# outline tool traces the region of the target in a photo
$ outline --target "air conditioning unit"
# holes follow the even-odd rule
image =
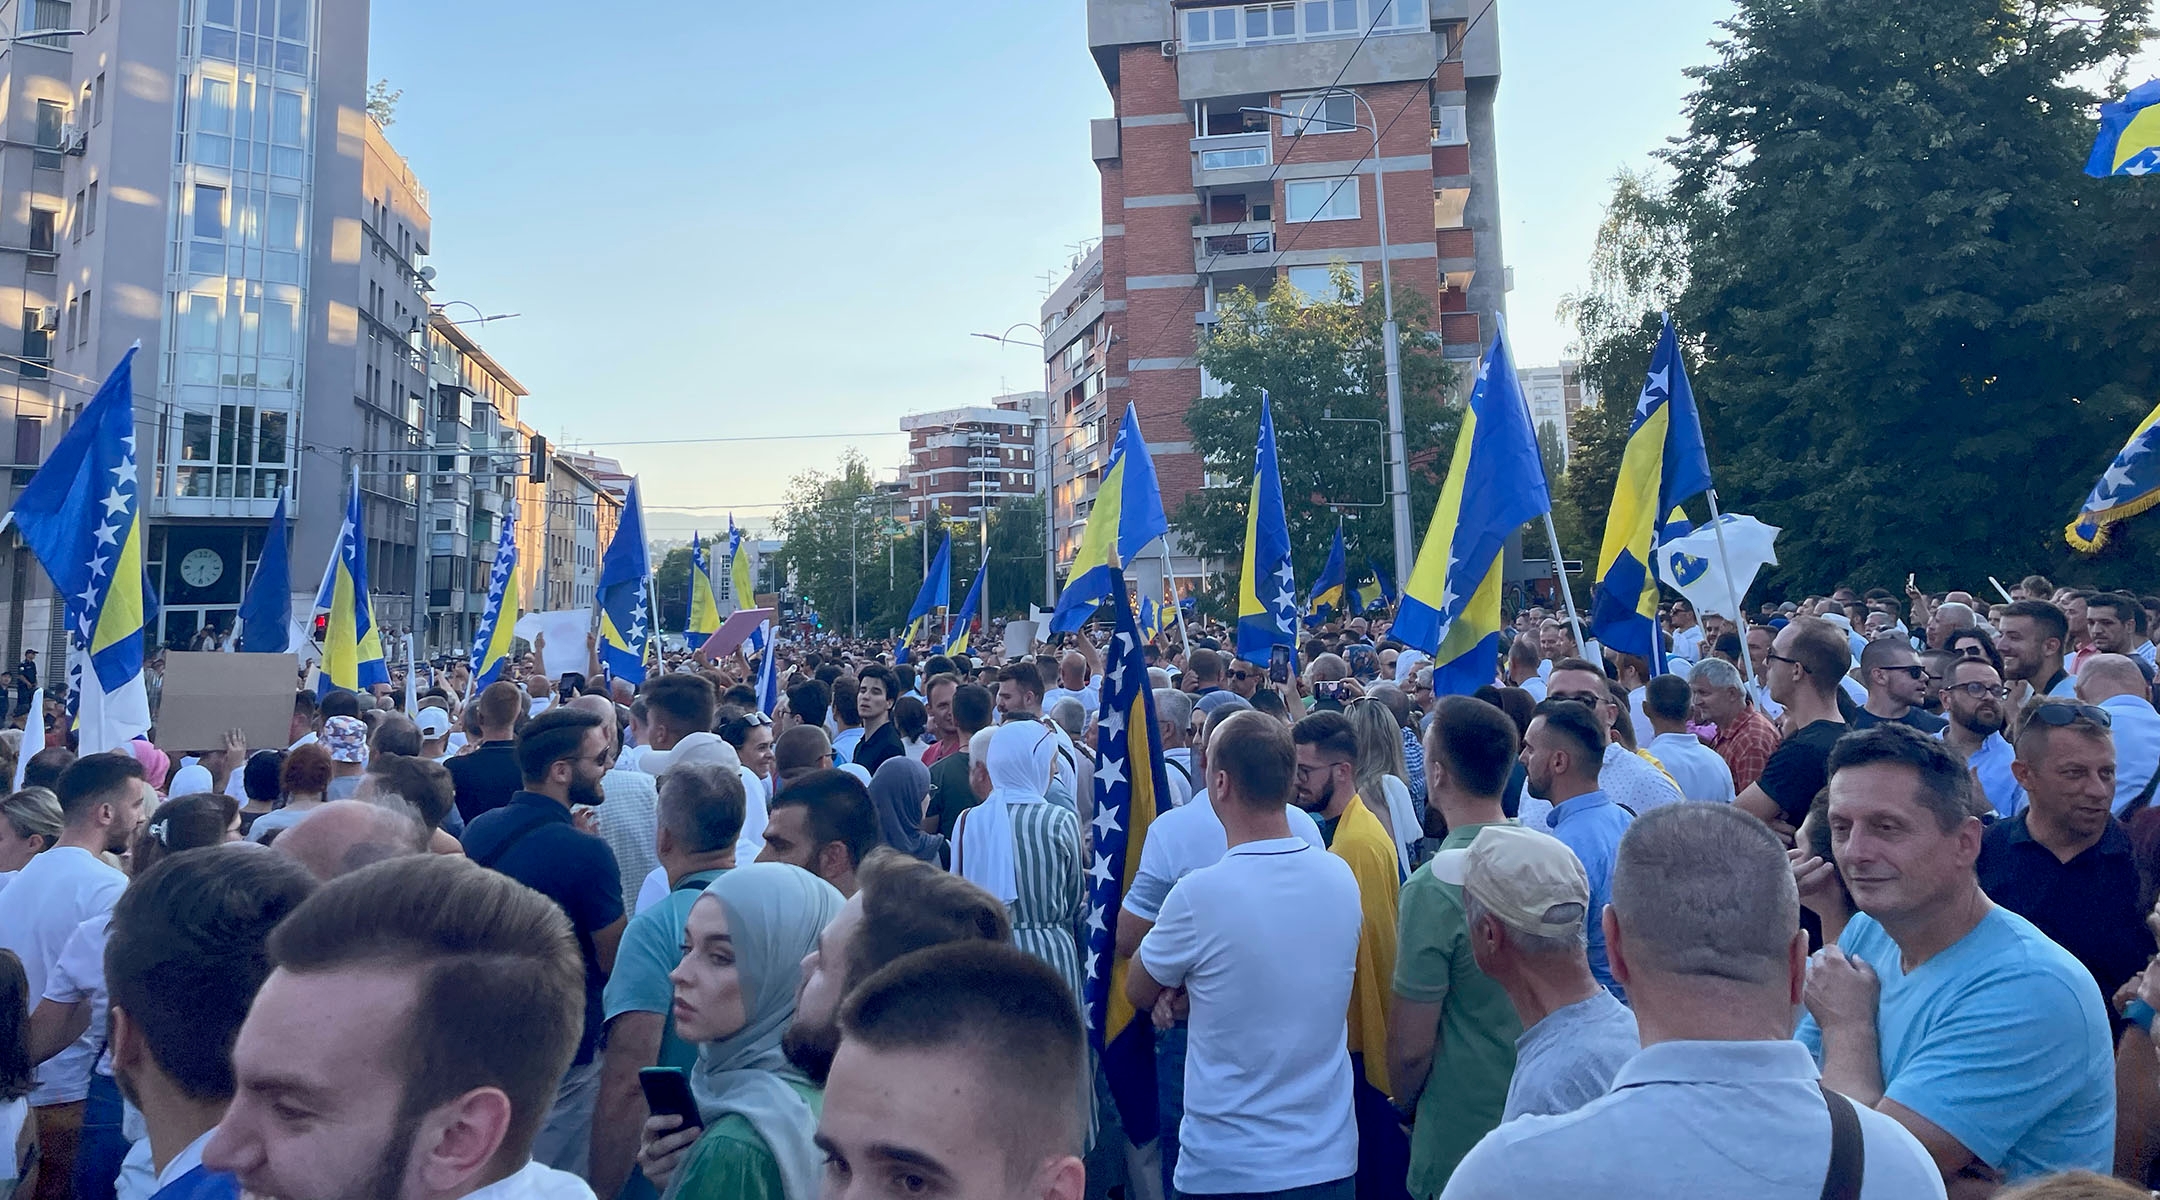
[[[58,332],[61,312],[60,306],[55,305],[47,305],[37,310],[38,315],[36,332],[49,334]]]
[[[81,156],[87,151],[88,130],[74,123],[63,123],[60,140],[60,149],[67,155]]]
[[[1178,53],[1179,44],[1175,39],[1162,42],[1160,48],[1161,56],[1167,59],[1175,58]]]

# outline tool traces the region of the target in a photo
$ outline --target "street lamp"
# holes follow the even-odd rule
[[[1055,500],[1053,494],[1055,473],[1049,469],[1049,413],[1052,401],[1045,393],[1045,414],[1032,417],[1030,424],[1034,450],[1034,473],[1038,492],[1044,506],[1044,582],[1046,607],[1054,607],[1056,600]],[[1013,329],[1036,327],[1026,322],[1016,322],[1000,334],[974,333],[969,336],[994,341],[1007,346],[1018,345],[1043,350],[1043,343],[1008,338]],[[987,559],[987,534],[985,525],[983,556]]]
[[[446,321],[449,325],[484,324],[492,321],[520,317],[522,313],[486,314],[482,309],[470,302],[459,300],[430,305],[431,311],[438,314],[453,306],[463,306],[471,309],[476,313],[476,317],[458,321]]]
[[[1346,95],[1364,106],[1373,124],[1354,123],[1349,127],[1369,131],[1373,137],[1372,157],[1377,197],[1383,295],[1386,317],[1383,332],[1387,395],[1387,435],[1391,459],[1390,472],[1394,544],[1399,587],[1406,590],[1412,562],[1412,539],[1403,408],[1400,377],[1399,330],[1394,313],[1384,180],[1384,161],[1380,152],[1380,136],[1376,112],[1359,93],[1349,88],[1331,87],[1311,94],[1315,97]],[[1331,128],[1340,127],[1313,113],[1298,113],[1275,107],[1241,107],[1241,112],[1259,113],[1299,122],[1321,121]]]

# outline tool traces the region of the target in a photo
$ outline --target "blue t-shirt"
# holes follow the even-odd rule
[[[2107,1174],[2113,1170],[2115,1131],[2114,1057],[2109,1023],[2091,976],[2079,962],[2020,916],[1997,906],[1965,937],[1906,975],[1901,968],[1899,949],[1878,923],[1864,915],[1855,916],[1838,941],[1845,954],[1865,960],[1879,977],[1878,1037],[1885,1096],[1937,1125],[2013,1182],[2077,1168]],[[1821,1034],[1811,1016],[1805,1016],[1796,1035],[1821,1060]]]
[[[1581,794],[1553,807],[1545,819],[1549,833],[1573,850],[1584,869],[1590,892],[1590,902],[1586,915],[1588,960],[1595,978],[1617,998],[1626,1001],[1625,991],[1611,975],[1602,925],[1602,913],[1611,900],[1611,881],[1619,844],[1633,818],[1601,791]]]

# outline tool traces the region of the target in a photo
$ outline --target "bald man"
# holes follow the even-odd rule
[[[381,797],[370,800],[345,800],[326,803],[280,835],[272,848],[302,864],[317,879],[325,882],[372,864],[402,855],[427,853],[430,832],[417,810],[399,798]]]
[[[2160,765],[2160,715],[2150,701],[2151,687],[2139,664],[2124,654],[2091,654],[2080,667],[2075,690],[2080,700],[2108,711],[2116,756],[2116,788],[2113,811],[2120,818],[2151,801],[2156,772]]]

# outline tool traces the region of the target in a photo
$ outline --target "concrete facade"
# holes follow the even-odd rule
[[[1492,111],[1499,70],[1494,11],[1457,0],[1332,0],[1328,3],[1208,5],[1156,0],[1088,0],[1089,45],[1111,95],[1115,118],[1090,124],[1089,141],[1101,178],[1100,321],[1116,329],[1101,356],[1101,412],[1073,407],[1077,420],[1098,422],[1097,442],[1110,440],[1127,404],[1135,404],[1170,508],[1206,482],[1186,424],[1186,409],[1211,388],[1195,357],[1222,292],[1243,285],[1263,294],[1283,280],[1310,292],[1339,261],[1371,288],[1381,280],[1377,185],[1387,188],[1389,263],[1396,287],[1431,299],[1446,356],[1468,363],[1479,355],[1506,303]],[[1087,271],[1078,271],[1044,308],[1045,352],[1054,359],[1089,330],[1056,305]],[[1058,517],[1080,512],[1089,485],[1059,481],[1054,457],[1052,490],[1073,493]],[[1239,112],[1246,107],[1288,108],[1313,115],[1303,123]],[[1071,384],[1050,367],[1054,414]],[[1063,445],[1087,444],[1087,434],[1066,428]],[[1356,93],[1330,101],[1318,95],[1333,86]],[[1371,131],[1382,129],[1376,165]]]
[[[1519,371],[1519,378],[1530,408],[1533,423],[1542,437],[1549,428],[1558,439],[1563,461],[1552,466],[1564,471],[1572,454],[1571,421],[1584,405],[1597,403],[1596,389],[1587,385],[1582,377],[1579,362],[1563,359],[1557,366],[1524,368]]]

